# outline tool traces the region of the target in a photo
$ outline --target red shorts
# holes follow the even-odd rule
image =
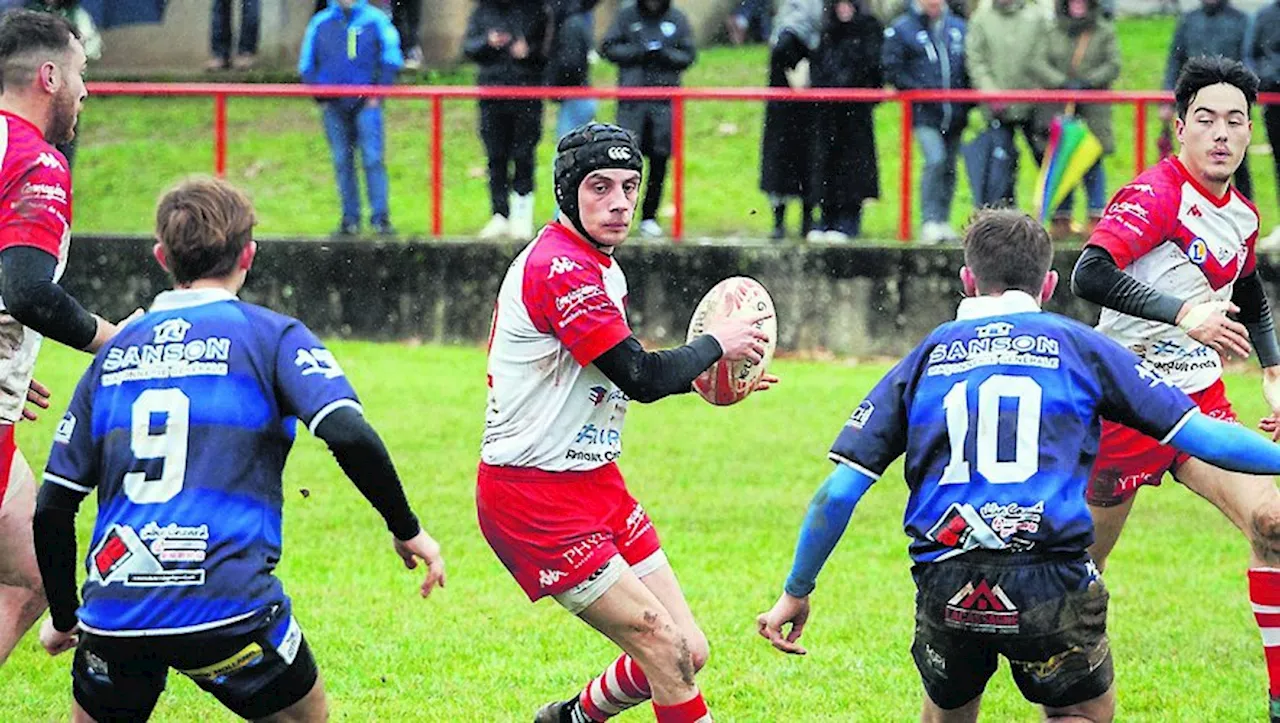
[[[563,594],[587,580],[617,554],[629,565],[636,565],[660,551],[658,534],[644,509],[629,493],[615,463],[585,472],[549,472],[537,469],[493,466],[481,463],[478,470],[477,513],[481,531],[493,550],[532,601],[545,596]]]
[[[12,466],[17,449],[14,425],[6,424],[0,424],[0,507],[3,507],[4,500],[9,486]]]
[[[1134,429],[1103,419],[1098,453],[1088,486],[1086,497],[1090,505],[1105,507],[1121,504],[1135,495],[1139,487],[1146,485],[1159,486],[1165,473],[1174,471],[1190,457]],[[1208,388],[1189,395],[1197,404],[1202,412],[1212,418],[1237,423],[1237,418],[1226,395],[1224,383],[1220,379]]]

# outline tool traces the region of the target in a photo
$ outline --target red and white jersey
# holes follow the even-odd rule
[[[1231,299],[1235,280],[1254,272],[1259,216],[1255,206],[1231,186],[1223,197],[1215,197],[1193,178],[1176,157],[1169,157],[1147,170],[1116,193],[1088,243],[1105,248],[1124,272],[1161,292],[1192,303]],[[1183,391],[1191,393],[1208,388],[1222,376],[1222,360],[1216,351],[1199,343],[1174,325],[1133,317],[1104,307],[1097,329],[1137,353]]]
[[[71,179],[66,158],[44,139],[40,130],[26,120],[0,111],[0,251],[13,246],[32,246],[48,252],[58,259],[54,277],[55,282],[61,279],[68,255],[72,214]],[[12,423],[19,420],[42,336],[18,323],[5,310],[4,301],[0,298],[0,423]]]
[[[621,435],[629,399],[591,362],[632,334],[625,319],[626,279],[618,263],[558,223],[551,223],[514,259],[501,285],[493,320],[488,357],[488,403],[481,456],[488,465],[536,468],[548,471],[589,471],[616,460],[622,452]]]

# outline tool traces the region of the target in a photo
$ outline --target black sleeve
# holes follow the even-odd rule
[[[670,395],[690,392],[695,378],[717,361],[723,355],[718,341],[712,335],[701,335],[682,347],[656,352],[647,352],[634,336],[630,336],[605,352],[594,361],[595,365],[630,398],[643,403],[649,403]]]
[[[1232,301],[1240,310],[1238,318],[1246,327],[1262,368],[1280,365],[1280,345],[1277,341],[1270,305],[1264,288],[1256,271],[1249,275],[1237,280],[1234,286]]]
[[[33,519],[33,537],[37,561],[54,627],[61,632],[67,632],[76,625],[79,602],[76,584],[76,558],[77,554],[75,518],[84,494],[54,483],[46,482],[41,486]]]
[[[398,540],[409,540],[421,531],[420,523],[409,506],[393,463],[380,437],[359,411],[349,407],[341,407],[325,417],[315,429],[315,435],[326,443],[344,472],[384,519],[389,530]]]
[[[49,338],[76,349],[84,349],[92,343],[97,333],[97,320],[80,303],[53,280],[58,260],[46,251],[31,246],[13,246],[0,251],[0,295],[8,312],[20,323]]]
[[[1071,290],[1076,296],[1104,307],[1137,317],[1175,325],[1177,316],[1183,305],[1183,301],[1171,295],[1161,292],[1121,271],[1108,251],[1100,247],[1089,245],[1081,254],[1073,270],[1071,281]]]

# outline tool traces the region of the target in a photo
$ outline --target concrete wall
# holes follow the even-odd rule
[[[904,354],[938,323],[951,318],[962,291],[956,273],[962,261],[958,250],[921,250],[909,248],[636,245],[621,248],[618,255],[629,281],[628,321],[640,337],[666,345],[682,344],[693,308],[706,290],[727,276],[750,275],[769,288],[778,310],[780,349],[823,350],[859,356]],[[264,240],[243,298],[301,318],[319,334],[372,339],[413,339],[436,342],[484,343],[500,279],[520,247],[477,243],[434,243],[278,241]],[[150,239],[76,238],[64,285],[91,309],[119,319],[166,287],[166,280],[149,255]],[[1064,285],[1051,307],[1091,323],[1097,310],[1070,296]],[[1065,275],[1074,263],[1075,251],[1060,252],[1055,264]],[[1264,278],[1274,278],[1270,266],[1263,265]]]

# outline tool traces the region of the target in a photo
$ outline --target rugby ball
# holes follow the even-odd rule
[[[747,360],[732,361],[720,360],[694,380],[693,386],[695,391],[707,401],[718,406],[731,405],[743,400],[752,392],[773,358],[777,337],[777,323],[774,304],[767,290],[756,280],[746,277],[730,277],[716,284],[701,300],[693,313],[688,330],[687,341],[705,333],[706,328],[719,320],[731,318],[747,318],[768,312],[771,316],[756,323],[756,327],[763,330],[769,337],[761,363],[757,364]]]

